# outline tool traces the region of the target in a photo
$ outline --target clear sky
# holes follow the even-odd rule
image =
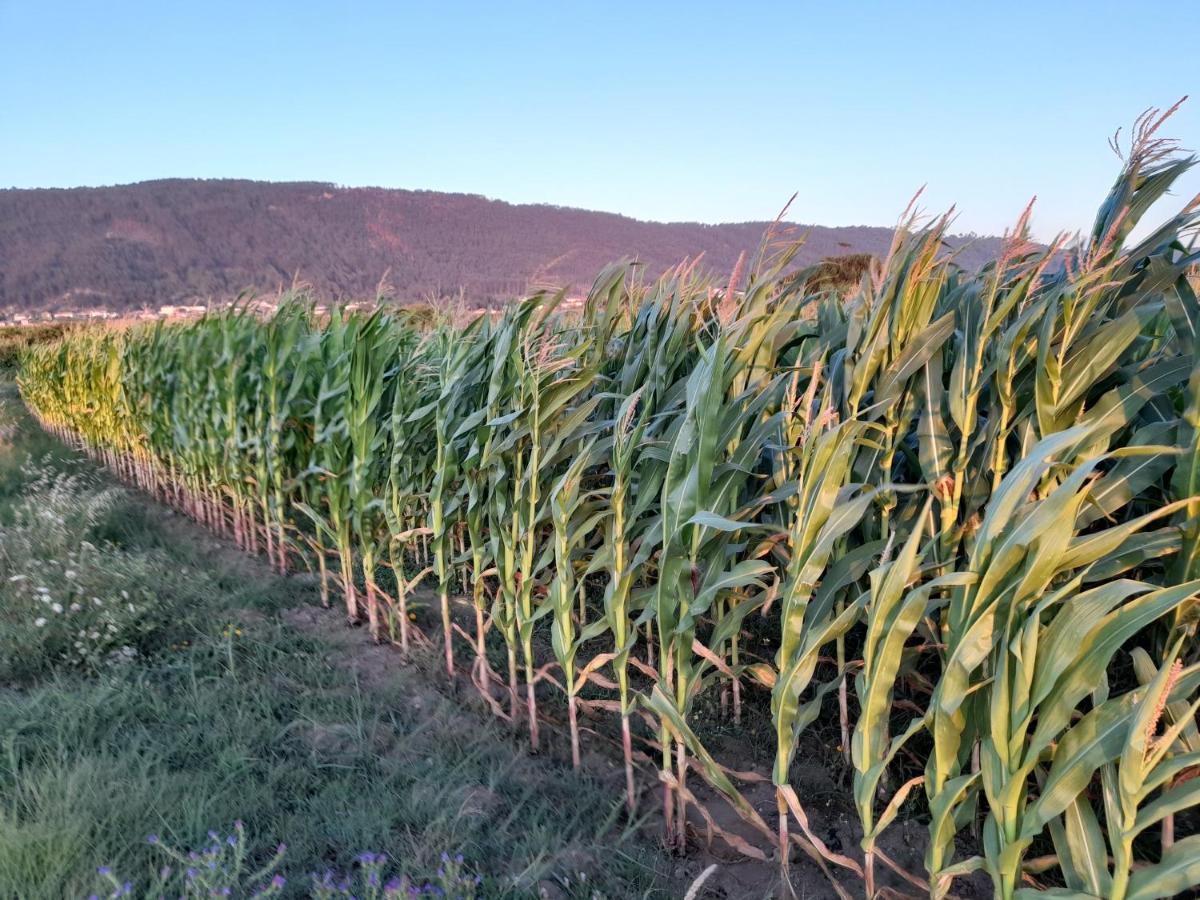
[[[1086,227],[1118,168],[1105,139],[1149,105],[1168,106],[1186,92],[1195,95],[1166,129],[1189,147],[1200,148],[1200,15],[1186,3],[1150,9],[1137,2],[811,2],[746,3],[499,2],[461,3],[341,2],[0,0],[0,187],[103,185],[174,176],[298,180],[470,192],[516,202],[551,202],[659,220],[739,221],[772,218],[793,190],[799,194],[790,219],[825,224],[891,224],[920,185],[930,213],[958,204],[956,230],[998,233],[1036,193],[1035,235]],[[1200,173],[1193,172],[1183,194],[1200,191]]]

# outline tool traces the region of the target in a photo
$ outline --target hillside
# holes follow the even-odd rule
[[[705,266],[728,272],[741,250],[755,248],[767,224],[762,222],[715,225],[643,222],[614,214],[543,205],[516,205],[472,195],[371,188],[339,188],[330,184],[174,179],[98,188],[0,190],[0,309],[44,310],[98,306],[119,309],[232,296],[247,288],[270,293],[299,277],[324,298],[371,296],[385,273],[395,295],[408,300],[463,293],[480,303],[508,298],[536,284],[587,286],[603,264],[624,257],[638,257],[654,275],[684,258],[705,253]],[[800,262],[853,252],[882,253],[892,236],[888,228],[800,226],[809,234]],[[995,238],[977,238],[962,254],[963,264],[974,267],[995,250]]]

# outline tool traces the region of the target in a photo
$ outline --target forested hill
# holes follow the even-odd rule
[[[300,278],[326,299],[372,297],[385,272],[394,296],[409,300],[464,294],[477,304],[509,298],[537,285],[587,286],[604,264],[625,257],[638,257],[653,274],[703,251],[705,265],[719,272],[730,271],[740,251],[755,248],[767,224],[763,222],[714,225],[644,222],[613,214],[544,205],[516,205],[472,195],[370,188],[340,188],[329,184],[176,179],[100,188],[0,190],[0,308],[43,310],[103,306],[116,310],[233,296],[247,288],[267,294]],[[804,264],[832,255],[885,252],[892,234],[888,228],[800,226],[810,234],[800,260]],[[960,259],[971,268],[995,252],[996,238],[972,238]]]

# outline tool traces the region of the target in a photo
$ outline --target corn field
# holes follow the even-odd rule
[[[1191,281],[1199,203],[1153,226],[1144,214],[1194,162],[1156,133],[1164,114],[1141,118],[1090,233],[1044,246],[1029,241],[1026,210],[995,260],[976,273],[958,268],[944,240],[950,217],[928,223],[907,212],[889,251],[845,294],[808,284],[813,272],[792,265],[797,246],[774,234],[719,282],[686,263],[650,283],[632,263],[605,269],[579,312],[560,313],[561,294],[540,293],[472,322],[416,326],[389,307],[317,317],[299,296],[265,320],[238,306],[190,324],[82,331],[23,353],[18,383],[42,424],[284,573],[306,569],[319,578],[322,599],[408,654],[433,641],[450,677],[467,674],[485,703],[540,747],[549,710],[563,710],[573,759],[606,728],[623,760],[629,810],[659,799],[668,847],[683,853],[698,821],[745,855],[787,863],[798,852],[822,868],[839,897],[887,895],[896,883],[934,898],[951,895],[956,878],[984,870],[999,897],[1168,898],[1200,884],[1200,647],[1200,307]],[[840,733],[862,835],[859,848],[831,849],[814,830],[792,777],[796,753],[815,723]],[[733,733],[752,708],[769,717],[772,745],[761,755],[762,774],[735,771],[706,745],[714,720]],[[907,871],[881,848],[879,836],[903,814],[929,822],[923,871]],[[745,785],[757,777],[773,785],[774,809],[748,802]],[[736,833],[717,824],[706,807],[723,802],[745,821]]]

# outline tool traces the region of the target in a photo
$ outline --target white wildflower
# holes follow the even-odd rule
[[[43,617],[38,617],[34,622],[35,626],[39,628],[44,627],[47,623],[47,619]]]
[[[132,647],[125,645],[109,654],[109,660],[115,663],[126,663],[134,660],[137,656],[137,651]]]

